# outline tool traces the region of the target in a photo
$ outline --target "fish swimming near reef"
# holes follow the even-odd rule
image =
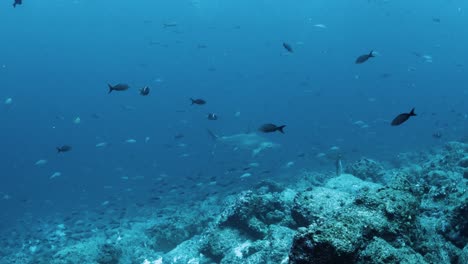
[[[283,130],[286,126],[287,125],[278,126],[274,124],[268,123],[269,124],[265,124],[260,127],[259,130],[260,131],[264,133],[269,133],[278,131],[283,134],[284,134],[284,130]]]
[[[190,98],[191,102],[192,105],[196,104],[197,105],[202,105],[206,104],[206,101],[203,99],[196,99]]]
[[[396,117],[395,117],[391,123],[391,126],[398,126],[402,124],[408,120],[411,116],[416,116],[414,107],[409,113],[404,113],[400,114]]]
[[[72,150],[72,147],[68,145],[64,145],[62,146],[56,147],[57,151],[57,153],[59,153],[68,152]]]
[[[283,46],[288,52],[292,53],[294,52],[292,46],[290,44],[283,42]]]
[[[357,64],[361,64],[365,62],[369,59],[375,57],[373,53],[373,52],[372,50],[369,54],[365,54],[358,57],[355,62]]]
[[[17,5],[22,5],[22,0],[14,0],[13,6],[15,9]]]
[[[256,133],[244,133],[236,134],[228,136],[219,136],[214,133],[210,130],[207,130],[209,135],[214,141],[219,142],[223,144],[233,148],[234,151],[241,150],[245,150],[250,151],[253,157],[257,156],[258,154],[263,152],[267,150],[276,148],[280,146],[279,144],[272,142]]]
[[[124,84],[120,83],[118,84],[113,86],[110,84],[108,84],[109,90],[109,94],[113,91],[125,91],[129,89],[130,88],[128,84]]]

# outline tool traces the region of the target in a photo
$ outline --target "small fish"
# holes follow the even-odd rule
[[[342,175],[343,171],[343,168],[341,155],[338,155],[336,160],[335,160],[336,176],[338,176]]]
[[[13,6],[15,9],[17,5],[22,5],[22,0],[14,0]]]
[[[323,24],[315,24],[314,27],[320,28],[324,28],[323,29],[327,28],[327,26]]]
[[[80,124],[81,122],[81,121],[80,117],[76,117],[73,121],[74,124]]]
[[[283,42],[283,46],[288,52],[292,53],[294,52],[292,46],[290,44]]]
[[[165,28],[170,27],[176,27],[179,25],[177,23],[173,22],[169,22],[167,23],[163,23],[163,27]]]
[[[190,99],[192,103],[190,104],[194,105],[194,104],[198,105],[202,105],[206,104],[206,101],[203,99],[194,99],[190,98]]]
[[[441,139],[442,137],[442,133],[440,132],[434,132],[436,133],[432,134],[432,137],[436,139]]]
[[[57,177],[60,177],[61,176],[61,172],[54,172],[49,178],[49,179],[53,179]]]
[[[136,109],[134,106],[128,105],[120,105],[121,109],[125,111],[132,111]]]
[[[113,86],[110,84],[108,84],[109,90],[109,94],[113,91],[125,91],[129,89],[130,88],[129,85],[120,83],[118,84],[114,86]]]
[[[440,20],[442,19],[436,17],[432,18],[432,21],[436,23],[440,23],[442,21]]]
[[[68,152],[72,149],[72,147],[68,145],[62,145],[64,146],[56,147],[57,151],[57,153]]]
[[[373,51],[372,50],[369,54],[365,54],[358,57],[355,62],[357,64],[361,64],[365,62],[370,58],[376,57],[373,55]]]
[[[144,87],[140,89],[139,88],[140,95],[145,96],[149,95],[150,92],[150,88],[147,86]]]
[[[428,63],[432,63],[433,61],[433,57],[430,55],[425,54],[420,57],[424,60],[424,61]]]
[[[7,98],[4,102],[5,105],[11,105],[13,101],[13,99],[11,98]]]
[[[44,159],[42,159],[38,160],[35,164],[37,166],[41,166],[47,164],[48,161]]]
[[[270,124],[265,124],[260,127],[259,130],[260,131],[266,133],[274,132],[278,131],[284,134],[284,130],[283,130],[286,125],[278,126],[274,124],[268,123]]]
[[[134,139],[127,139],[125,142],[125,143],[132,144],[138,142]]]
[[[177,133],[174,137],[174,139],[180,139],[184,138],[184,135],[180,133],[178,135]]]
[[[391,122],[391,126],[397,126],[402,124],[408,120],[411,116],[416,116],[415,112],[414,114],[415,109],[414,108],[409,112],[411,113],[404,113],[400,114]]]
[[[244,178],[252,176],[252,174],[247,172],[247,173],[242,174],[240,177],[240,178]]]
[[[209,113],[207,117],[209,121],[210,120],[217,120],[218,118],[218,116],[217,115],[213,113]]]
[[[109,144],[106,142],[101,142],[99,143],[98,143],[95,145],[97,149],[98,148],[103,148],[108,146]]]

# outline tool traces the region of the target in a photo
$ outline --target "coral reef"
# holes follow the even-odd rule
[[[313,263],[422,263],[446,263],[463,264],[468,262],[468,237],[467,144],[456,142],[449,142],[439,150],[428,153],[400,155],[402,166],[386,169],[374,160],[362,159],[348,166],[347,173],[337,176],[303,171],[291,184],[279,184],[272,180],[261,180],[249,190],[206,199],[188,204],[179,204],[168,206],[148,216],[132,219],[112,220],[109,227],[102,225],[94,227],[92,233],[76,229],[81,220],[74,222],[76,226],[52,225],[41,229],[42,237],[24,239],[25,243],[14,252],[12,243],[4,241],[0,263],[48,263],[52,264],[85,263],[115,264],[120,263],[170,264],[253,263],[288,263],[292,264]]]
[[[377,162],[371,159],[363,158],[345,167],[345,172],[353,175],[363,180],[375,182],[378,182],[382,181],[385,170],[383,166]]]

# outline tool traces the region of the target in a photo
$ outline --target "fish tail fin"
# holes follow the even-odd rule
[[[113,90],[113,86],[109,84],[108,83],[109,91],[108,93],[110,94]]]
[[[61,151],[62,150],[58,147],[56,147],[57,151],[57,153],[60,153]]]
[[[415,108],[412,108],[412,109],[409,114],[411,116],[416,116],[415,112]]]
[[[284,134],[284,130],[283,130],[286,126],[287,125],[283,125],[278,127],[277,126],[277,130],[283,134]]]
[[[375,57],[374,53],[373,55],[374,50],[371,50],[369,54],[369,57]]]
[[[195,100],[192,98],[190,98],[192,106],[194,103],[195,105]]]

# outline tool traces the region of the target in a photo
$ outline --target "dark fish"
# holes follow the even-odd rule
[[[416,114],[414,112],[415,109],[414,108],[409,112],[411,113],[403,113],[398,115],[391,123],[392,126],[397,126],[402,124],[408,120],[411,116],[416,116]]]
[[[134,107],[130,105],[120,105],[121,109],[127,111],[131,111],[135,110],[135,107]]]
[[[179,139],[184,138],[184,135],[179,133],[180,134],[176,134],[174,137],[174,139]]]
[[[178,25],[178,24],[174,22],[169,22],[171,23],[163,23],[163,27],[165,28],[170,27],[177,27]]]
[[[202,105],[206,104],[206,101],[202,99],[194,99],[190,98],[190,99],[192,103],[192,105],[194,104],[198,105]]]
[[[442,19],[436,17],[432,18],[432,21],[436,23],[440,23],[442,21],[440,20]]]
[[[265,124],[260,127],[259,130],[260,131],[266,133],[274,132],[278,131],[284,134],[283,128],[287,125],[277,126],[274,124],[268,123],[270,124]]]
[[[209,113],[207,117],[209,121],[210,120],[217,120],[218,118],[218,116],[217,115],[213,113]]]
[[[72,148],[72,147],[68,145],[64,145],[56,148],[58,153],[65,152],[67,152],[71,150]]]
[[[369,54],[365,54],[358,57],[355,62],[357,64],[361,64],[365,62],[370,58],[376,57],[373,55],[373,51],[372,50]]]
[[[13,6],[15,9],[16,5],[22,5],[22,0],[14,0]]]
[[[390,73],[384,73],[380,75],[380,78],[388,78],[392,76]]]
[[[288,52],[293,53],[294,52],[293,49],[290,44],[284,42],[283,45],[283,46]]]
[[[108,93],[111,93],[113,91],[124,91],[129,89],[129,85],[125,84],[122,84],[120,83],[118,84],[114,86],[113,86],[109,84],[108,83],[109,91]]]
[[[140,94],[140,95],[145,96],[149,95],[150,91],[150,88],[147,86],[144,87],[139,90]]]

